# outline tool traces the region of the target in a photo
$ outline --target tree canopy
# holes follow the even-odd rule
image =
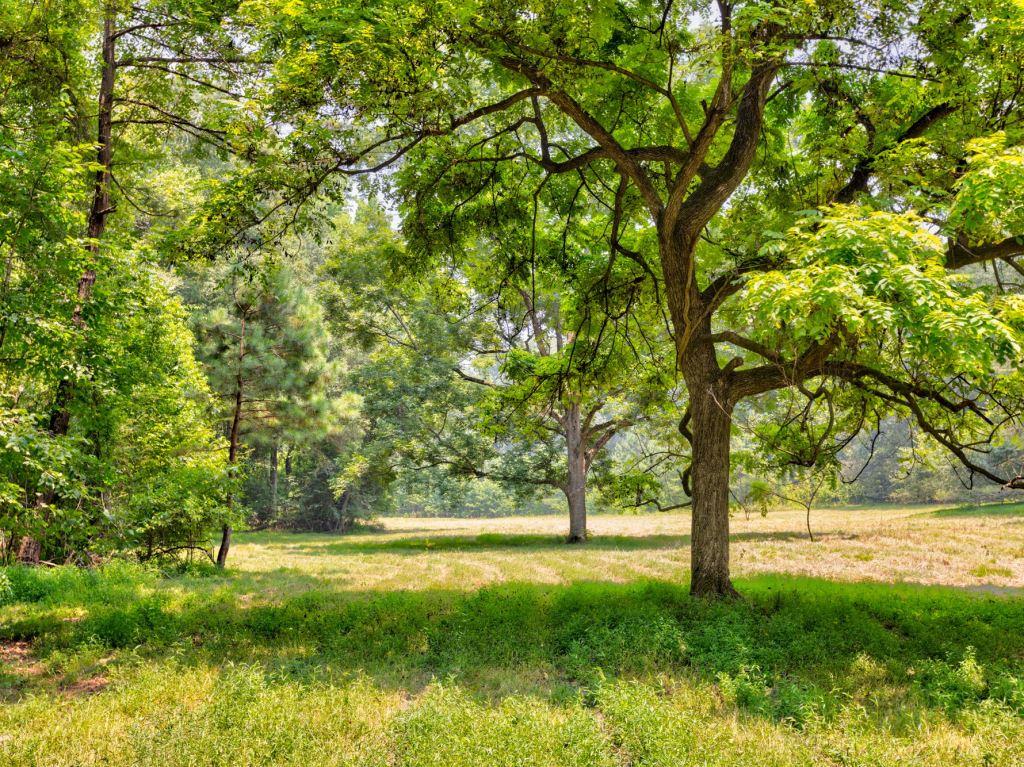
[[[537,258],[567,262],[594,257],[606,293],[647,276],[667,312],[677,365],[689,393],[679,426],[693,448],[688,476],[693,490],[693,588],[696,593],[728,593],[728,473],[732,411],[746,398],[773,394],[805,404],[772,431],[771,440],[804,441],[803,463],[889,412],[908,418],[978,475],[1013,487],[1024,482],[1016,473],[1000,474],[977,457],[1018,411],[1021,301],[1014,287],[1021,251],[1019,114],[1022,13],[1015,2],[850,3],[492,2],[378,3],[371,15],[351,6],[265,1],[250,5],[271,19],[274,104],[294,127],[288,141],[303,148],[299,160],[354,177],[389,168],[404,226],[422,257],[462,260],[484,240],[509,255],[497,260],[506,274]]]
[[[5,536],[28,559],[87,551],[109,521],[152,552],[203,549],[199,539],[240,519],[344,529],[353,515],[394,505],[393,487],[487,479],[518,493],[545,485],[563,492],[571,512],[570,538],[583,538],[587,477],[616,506],[692,504],[692,591],[729,596],[729,500],[753,475],[845,468],[886,429],[955,459],[963,481],[1024,488],[1013,446],[1021,428],[1024,255],[1023,9],[1017,0],[686,2],[671,0],[449,0],[355,4],[311,0],[95,1],[6,8],[0,18],[0,183],[10,208],[0,219],[2,402]]]

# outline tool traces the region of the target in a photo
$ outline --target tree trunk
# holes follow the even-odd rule
[[[225,568],[228,554],[230,548],[232,536],[232,528],[230,524],[224,524],[222,527],[222,536],[216,559],[216,566],[221,569]]]
[[[279,478],[279,442],[276,435],[271,445],[269,461],[269,483],[270,497],[268,522],[271,522],[276,516],[278,496]]]
[[[691,578],[690,593],[695,596],[716,598],[737,596],[729,576],[729,512],[730,438],[733,404],[729,382],[729,373],[720,367],[712,339],[711,317],[714,311],[703,300],[694,277],[694,257],[699,231],[672,230],[659,227],[660,253],[665,281],[665,289],[674,331],[678,366],[686,383],[688,398],[689,430],[681,423],[680,428],[691,444],[690,491],[692,498],[691,536]]]
[[[349,527],[350,521],[347,515],[347,509],[351,497],[349,492],[345,491],[343,495],[341,507],[336,519],[335,532],[341,532]]]
[[[228,461],[233,480],[233,472],[236,465],[240,434],[240,428],[243,406],[243,378],[241,370],[242,361],[245,355],[245,337],[246,325],[244,315],[241,320],[239,348],[239,365],[235,380],[236,387],[231,425],[229,435],[229,448]],[[225,567],[231,543],[232,533],[231,524],[223,524],[221,541],[216,560],[217,567],[221,568]],[[233,505],[233,492],[229,492],[227,499],[227,505],[230,513]]]
[[[97,162],[92,203],[88,220],[86,250],[95,257],[98,253],[100,240],[105,230],[107,218],[112,209],[110,194],[112,151],[113,96],[116,68],[114,19],[112,10],[108,8],[104,20],[102,47],[103,66],[98,97],[97,128]],[[71,378],[65,377],[58,382],[48,422],[48,432],[53,436],[66,436],[70,428],[70,408],[74,395],[74,384]],[[80,329],[84,328],[83,310],[91,295],[96,278],[95,268],[90,267],[83,271],[77,286],[77,299],[71,318],[74,325]],[[27,535],[20,540],[18,561],[27,564],[39,564],[43,543]],[[41,515],[54,502],[56,495],[51,489],[38,496],[35,504]]]
[[[39,565],[41,556],[41,542],[29,536],[26,536],[20,539],[17,557],[17,562],[21,564]]]
[[[571,543],[585,542],[587,538],[586,503],[586,492],[587,466],[585,445],[579,404],[573,404],[566,413],[564,421],[567,450],[567,470],[568,480],[564,490],[569,505],[570,528],[567,540]]]
[[[117,39],[114,24],[113,10],[108,7],[104,21],[102,48],[103,65],[98,96],[97,127],[97,164],[95,172],[93,198],[88,219],[86,250],[95,257],[99,251],[99,244],[105,230],[107,219],[112,209],[110,192],[111,178],[114,89],[116,69],[115,43]],[[70,423],[70,404],[74,394],[74,384],[70,378],[63,378],[58,384],[49,421],[49,430],[52,435],[61,436],[68,434]],[[83,311],[90,298],[96,278],[96,270],[91,266],[83,271],[77,286],[77,299],[72,315],[73,325],[84,329]]]
[[[692,435],[692,460],[691,475],[693,502],[691,538],[691,595],[704,597],[731,597],[737,595],[729,576],[729,509],[730,439],[732,408],[727,385],[714,359],[714,348],[708,343],[706,349],[695,349],[684,371],[689,394],[690,424]]]

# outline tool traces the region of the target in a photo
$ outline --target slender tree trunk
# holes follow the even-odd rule
[[[239,434],[243,397],[243,390],[241,374],[236,376],[236,389],[232,420],[229,437],[229,468],[233,473],[236,463],[239,440]],[[226,522],[222,527],[222,536],[216,560],[217,567],[221,568],[225,567],[232,539],[232,526]],[[234,492],[229,492],[227,499],[227,504],[229,511],[233,508]]]
[[[347,510],[351,497],[350,492],[344,491],[341,508],[336,521],[335,532],[341,532],[348,529],[350,525],[350,521],[347,515]]]
[[[276,517],[277,509],[279,481],[279,438],[275,436],[271,445],[269,463],[270,465],[269,470],[270,497],[268,523]]]
[[[97,128],[97,161],[92,202],[88,219],[86,251],[94,258],[98,254],[100,240],[105,230],[107,218],[112,209],[110,193],[112,152],[113,96],[116,69],[114,13],[108,6],[104,20],[102,47],[103,66],[98,97]],[[48,422],[48,432],[53,436],[66,436],[70,428],[70,406],[75,394],[73,379],[65,377],[58,382]],[[91,264],[82,272],[77,287],[76,303],[72,313],[72,322],[77,328],[84,329],[83,311],[90,298],[96,278],[95,266]],[[25,536],[19,541],[18,561],[27,564],[38,564],[41,558],[42,542],[30,536]],[[41,513],[54,502],[56,495],[51,489],[39,495],[34,503]]]
[[[97,128],[97,167],[95,174],[93,197],[87,225],[87,240],[86,249],[92,257],[98,256],[100,241],[105,231],[108,216],[112,210],[110,190],[111,182],[113,109],[115,76],[116,72],[114,13],[109,7],[105,14],[102,47],[103,66],[98,97]],[[74,394],[74,384],[70,378],[63,378],[58,384],[49,421],[49,432],[57,436],[67,435],[70,424],[70,404]],[[96,277],[94,265],[90,264],[83,272],[79,279],[75,306],[72,315],[72,321],[79,329],[84,327],[83,311],[91,296]]]
[[[587,466],[585,444],[581,420],[580,408],[578,404],[573,404],[566,413],[564,421],[567,450],[567,470],[568,480],[564,489],[569,506],[570,528],[567,541],[571,543],[585,542],[587,538],[586,493]]]
[[[243,386],[244,382],[241,365],[245,355],[245,339],[246,325],[244,315],[241,320],[239,348],[239,365],[235,380],[236,385],[231,425],[229,435],[229,452],[228,456],[229,468],[233,472],[236,465],[240,436],[240,428],[243,406]],[[231,544],[233,530],[229,522],[222,526],[222,537],[216,560],[217,567],[224,569],[226,563]],[[233,506],[234,495],[232,491],[227,498],[229,513]]]
[[[683,371],[689,392],[690,424],[692,435],[692,461],[691,476],[693,499],[691,542],[691,594],[703,597],[729,597],[737,595],[729,577],[729,512],[730,436],[732,417],[732,404],[729,399],[728,388],[715,360],[713,347],[708,343],[706,349],[695,349]]]
[[[226,565],[227,558],[231,543],[233,530],[230,524],[224,524],[222,527],[222,536],[216,559],[216,566],[222,570]]]

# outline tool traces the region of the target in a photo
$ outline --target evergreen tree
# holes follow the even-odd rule
[[[205,309],[194,317],[200,355],[207,369],[210,385],[223,403],[221,410],[226,426],[229,464],[236,472],[246,443],[262,439],[276,443],[283,431],[307,428],[326,429],[332,411],[327,389],[332,373],[320,307],[287,267],[277,262],[244,260],[210,270],[201,297]],[[232,526],[224,524],[216,563],[223,568],[230,549]]]

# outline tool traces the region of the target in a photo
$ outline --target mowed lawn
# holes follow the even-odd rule
[[[561,544],[566,521],[557,517],[488,520],[392,519],[373,530],[345,536],[241,534],[227,574],[200,567],[172,575],[117,562],[98,570],[8,569],[0,578],[0,766],[12,765],[390,765],[1024,765],[1024,504],[960,509],[885,508],[814,511],[815,542],[808,541],[802,512],[733,517],[733,560],[742,602],[710,604],[687,597],[689,519],[685,514],[593,517],[593,539],[582,547]]]

